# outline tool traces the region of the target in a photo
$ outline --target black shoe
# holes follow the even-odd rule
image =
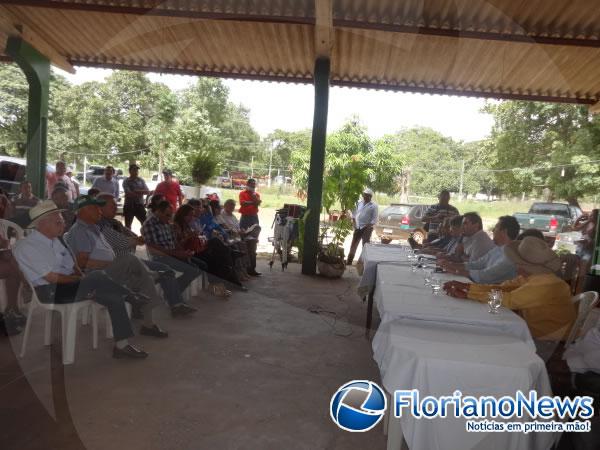
[[[140,334],[143,335],[156,337],[161,338],[167,338],[169,333],[161,329],[155,324],[151,327],[141,326],[140,330]]]
[[[250,270],[252,271],[248,271],[248,275],[256,277],[258,277],[262,275],[262,273],[258,272],[255,270]]]
[[[125,296],[124,301],[125,301],[131,304],[132,308],[140,308],[150,303],[150,298],[145,295],[138,293],[134,293],[136,294],[130,294]]]
[[[144,351],[137,348],[130,344],[120,350],[116,345],[113,349],[113,358],[120,359],[128,358],[131,359],[143,359],[148,357],[148,353]]]
[[[173,307],[171,307],[171,311],[172,317],[182,317],[187,316],[195,312],[197,308],[194,308],[185,304],[180,304]]]

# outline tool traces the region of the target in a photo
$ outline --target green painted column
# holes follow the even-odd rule
[[[597,222],[596,226],[596,230],[593,255],[592,262],[590,269],[590,275],[600,276],[600,226]],[[600,222],[600,220],[597,221]]]
[[[50,65],[49,60],[29,44],[18,37],[10,37],[7,43],[6,52],[19,66],[25,74],[29,85],[28,121],[26,157],[27,162],[26,175],[28,180],[32,183],[33,193],[40,198],[45,198],[45,181],[47,146],[47,135]]]
[[[326,139],[328,107],[330,64],[329,58],[318,58],[315,63],[314,75],[315,97],[311,149],[311,155],[308,184],[308,194],[307,207],[310,211],[305,224],[304,245],[302,267],[302,273],[306,275],[314,275],[316,271],[316,264],[317,260],[320,218],[322,205],[322,197]]]

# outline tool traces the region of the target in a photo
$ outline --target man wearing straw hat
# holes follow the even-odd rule
[[[542,239],[530,236],[506,245],[504,249],[506,257],[516,265],[518,277],[498,285],[490,285],[452,281],[446,283],[443,288],[450,296],[483,302],[487,302],[490,291],[494,289],[502,291],[502,305],[519,313],[527,323],[533,337],[539,341],[557,341],[564,340],[576,318],[575,308],[571,301],[570,289],[567,283],[555,275],[561,268],[560,258],[547,245]]]
[[[142,301],[130,290],[114,282],[102,271],[95,271],[84,275],[77,266],[72,255],[59,238],[63,233],[65,224],[59,208],[50,200],[46,200],[31,209],[29,213],[31,221],[29,228],[35,228],[30,234],[16,243],[13,253],[24,276],[33,286],[40,301],[44,303],[64,304],[91,299],[106,307],[111,318],[115,343],[112,357],[119,358],[141,359],[149,356],[146,352],[137,348],[127,341],[134,334],[124,301]]]

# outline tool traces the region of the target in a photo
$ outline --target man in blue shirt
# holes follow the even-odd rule
[[[510,259],[505,256],[504,250],[505,246],[515,240],[518,236],[520,227],[518,221],[512,216],[503,216],[498,219],[493,231],[493,239],[495,246],[489,251],[478,259],[463,264],[451,262],[447,260],[441,260],[439,263],[444,269],[451,273],[468,277],[477,284],[498,284],[513,279],[517,276],[516,266]]]
[[[352,265],[355,253],[360,241],[363,245],[371,241],[370,240],[374,225],[377,223],[378,217],[378,208],[375,202],[372,201],[373,193],[372,189],[366,188],[362,194],[363,199],[358,202],[356,207],[352,214],[352,220],[354,228],[353,238],[347,259],[347,265]]]

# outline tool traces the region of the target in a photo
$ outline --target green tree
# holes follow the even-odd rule
[[[515,169],[498,172],[497,177],[498,183],[503,190],[512,194],[535,192],[539,194],[542,188],[550,188],[556,197],[563,198],[572,203],[577,203],[581,196],[596,192],[600,174],[598,166],[589,162],[600,158],[600,123],[597,117],[592,118],[584,106],[515,101],[486,105],[484,110],[494,116],[494,124],[492,135],[497,154],[496,169]]]

